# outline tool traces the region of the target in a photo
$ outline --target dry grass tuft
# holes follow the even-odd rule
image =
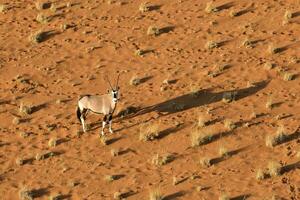
[[[111,149],[110,153],[111,151],[111,156],[115,157],[119,155],[120,151],[119,149]]]
[[[40,23],[43,23],[44,24],[49,22],[50,18],[41,13],[39,13],[36,18],[36,21]]]
[[[207,157],[204,157],[199,160],[199,164],[204,167],[210,167],[212,164],[211,159]]]
[[[163,196],[160,191],[159,189],[154,189],[156,190],[151,190],[149,194],[149,200],[163,200]]]
[[[42,42],[46,39],[47,35],[47,33],[40,30],[36,32],[32,34],[31,34],[29,38],[31,42],[37,43],[41,43]]]
[[[275,161],[270,161],[268,164],[268,171],[270,176],[272,177],[276,177],[281,175],[282,167],[280,163]]]
[[[247,48],[253,48],[254,46],[254,42],[248,38],[247,38],[242,42],[242,46],[246,47]]]
[[[141,125],[139,136],[139,140],[142,141],[151,141],[159,137],[159,128],[158,124],[147,124],[142,126]]]
[[[219,198],[219,200],[230,200],[230,199],[227,194],[221,194]]]
[[[282,48],[276,47],[272,44],[270,44],[268,48],[268,52],[271,54],[276,54],[280,52],[282,50],[280,49]]]
[[[104,135],[100,135],[100,140],[103,145],[108,145],[108,140],[106,136]]]
[[[148,27],[147,31],[147,35],[154,36],[158,36],[160,33],[160,29],[158,27],[154,26],[149,26],[151,27]]]
[[[284,15],[284,20],[288,21],[293,18],[293,14],[290,10],[286,10],[285,14]]]
[[[18,117],[14,117],[12,121],[13,124],[17,125],[21,123],[21,119]]]
[[[208,13],[212,13],[220,11],[219,10],[213,3],[213,1],[211,1],[206,4],[205,12]]]
[[[285,128],[283,126],[279,126],[277,130],[275,135],[274,136],[272,135],[267,135],[266,140],[266,146],[269,147],[273,147],[281,143],[286,139]]]
[[[130,85],[136,86],[140,84],[141,84],[142,80],[142,79],[136,76],[133,76],[130,80]]]
[[[157,166],[162,166],[170,162],[174,159],[174,156],[171,154],[167,154],[160,156],[159,154],[155,154],[153,158],[152,159],[152,164],[153,164]]]
[[[275,66],[275,64],[273,63],[267,62],[264,64],[264,67],[266,70],[270,70],[274,68]]]
[[[267,109],[271,109],[275,106],[274,105],[272,97],[270,97],[267,99],[266,106]]]
[[[283,80],[286,81],[290,81],[294,79],[295,75],[294,73],[286,72],[284,72],[283,75]]]
[[[62,195],[60,194],[53,194],[49,196],[49,200],[58,200],[62,199]]]
[[[20,200],[33,200],[34,198],[33,192],[30,190],[29,190],[25,187],[23,187],[19,192],[19,196]]]
[[[151,7],[148,2],[144,2],[146,3],[141,3],[139,7],[139,11],[143,13],[146,12],[150,11]]]
[[[212,138],[212,134],[207,130],[205,130],[198,128],[196,128],[192,131],[191,136],[191,146],[194,147],[209,143],[210,142]]]
[[[53,147],[57,146],[58,142],[58,139],[54,138],[52,138],[48,141],[48,145],[49,147]]]
[[[224,157],[228,157],[229,155],[228,149],[226,147],[222,146],[220,146],[219,149],[219,156]]]
[[[19,157],[16,159],[16,164],[20,166],[24,165],[25,164],[25,160],[23,158]]]
[[[0,4],[0,13],[5,13],[8,9],[7,5],[3,4]]]
[[[237,17],[239,14],[239,12],[234,10],[231,10],[229,14],[231,18],[232,17]]]
[[[197,126],[200,128],[202,128],[206,126],[209,120],[206,119],[208,118],[204,117],[206,116],[200,115],[198,118]]]
[[[208,41],[205,46],[207,49],[212,49],[217,48],[221,45],[217,42],[213,41]]]
[[[256,174],[256,178],[257,180],[261,180],[265,179],[266,175],[264,171],[262,169],[258,169],[257,173]]]
[[[237,91],[230,91],[228,92],[224,92],[223,94],[222,101],[225,103],[229,103],[235,100],[237,95]]]
[[[19,107],[19,113],[22,115],[27,115],[32,114],[32,106],[26,105],[25,106],[23,102],[22,101]]]
[[[105,175],[104,178],[105,181],[110,182],[111,182],[117,179],[118,178],[114,175]]]
[[[229,119],[225,119],[227,120],[224,120],[224,125],[227,130],[231,131],[235,129],[236,127],[237,129],[237,126],[235,122]]]
[[[50,151],[51,152],[38,153],[36,154],[35,159],[38,161],[43,160],[50,157],[54,156],[54,153]]]

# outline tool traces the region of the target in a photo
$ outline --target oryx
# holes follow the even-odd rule
[[[119,87],[118,85],[120,73],[117,78],[115,88],[112,86],[108,78],[106,77],[107,82],[109,83],[110,89],[107,94],[99,95],[85,95],[81,97],[78,101],[77,112],[77,117],[81,123],[83,127],[83,131],[86,132],[85,121],[84,121],[88,112],[89,111],[90,111],[96,114],[103,114],[104,116],[102,124],[102,129],[101,134],[104,135],[104,130],[107,123],[109,123],[109,129],[110,133],[113,133],[112,126],[112,116],[116,107],[117,103],[119,99]]]

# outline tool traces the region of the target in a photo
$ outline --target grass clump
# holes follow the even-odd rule
[[[284,16],[284,20],[288,21],[293,18],[293,14],[290,10],[286,10]]]
[[[36,21],[40,23],[48,23],[49,21],[49,17],[48,17],[41,13],[39,13],[36,18]]]
[[[217,42],[213,41],[208,41],[205,46],[207,49],[212,49],[217,48],[221,45]]]
[[[268,171],[270,176],[272,177],[276,177],[281,175],[282,167],[280,163],[275,161],[270,161],[268,164]]]
[[[148,27],[147,31],[147,35],[154,36],[158,36],[160,33],[160,29],[158,27],[154,26],[149,26],[151,27]]]
[[[271,54],[276,54],[280,52],[282,50],[280,49],[282,48],[276,47],[272,44],[270,44],[268,48],[268,52]]]
[[[256,179],[258,180],[262,180],[266,178],[266,174],[265,173],[262,169],[258,169],[256,173]]]
[[[237,129],[237,126],[235,122],[229,119],[225,119],[227,120],[224,120],[224,125],[227,130],[231,131],[235,129],[236,127]]]
[[[133,76],[130,80],[130,85],[135,86],[136,86],[142,83],[142,79],[136,76]]]
[[[219,200],[230,200],[230,199],[227,194],[221,194],[219,198]]]
[[[212,1],[211,1],[207,3],[205,8],[205,12],[208,13],[212,13],[220,11],[219,10],[213,3]]]
[[[34,195],[32,191],[27,189],[28,188],[24,187],[19,191],[19,196],[20,200],[32,200],[34,199]]]
[[[145,2],[146,3],[141,3],[139,7],[139,11],[143,13],[146,12],[150,11],[151,9],[151,5],[150,7],[149,3]]]
[[[222,101],[225,103],[229,103],[235,100],[237,95],[237,92],[235,91],[231,91],[227,92],[224,92],[223,94]]]
[[[253,48],[254,46],[254,42],[248,38],[247,38],[242,42],[242,46],[246,47],[247,48]]]
[[[117,179],[117,176],[113,175],[105,175],[104,178],[105,181],[110,182],[111,182]]]
[[[26,105],[25,106],[23,102],[22,101],[19,107],[19,113],[22,115],[28,115],[32,114],[32,106]]]
[[[172,154],[167,154],[160,156],[159,154],[155,154],[153,158],[152,159],[152,164],[156,165],[157,166],[162,166],[172,161],[174,158]]]
[[[54,147],[58,145],[58,139],[54,138],[51,138],[48,142],[48,146],[50,147]]]
[[[149,200],[163,200],[163,196],[160,191],[159,189],[154,189],[156,190],[151,190],[149,194]]]
[[[100,135],[100,140],[103,145],[108,145],[108,140],[106,136],[104,135]]]
[[[266,146],[269,147],[273,147],[283,142],[286,138],[286,136],[285,131],[283,126],[280,126],[277,130],[275,135],[274,136],[272,135],[268,135],[266,138]]]
[[[47,33],[40,30],[30,35],[30,41],[32,41],[34,43],[39,43],[43,42],[46,38],[47,37]]]
[[[204,167],[208,167],[207,168],[211,166],[212,164],[211,159],[207,157],[204,157],[199,160],[199,164]]]
[[[274,68],[275,66],[275,64],[270,62],[266,62],[264,65],[264,67],[266,70],[270,70]]]
[[[24,159],[20,157],[19,156],[16,160],[16,164],[20,166],[24,165],[25,163],[25,159]]]
[[[224,146],[220,146],[219,149],[219,156],[224,157],[228,157],[229,155],[228,149]]]
[[[50,157],[54,156],[54,153],[50,151],[51,152],[37,153],[35,157],[35,158],[37,161],[44,160]]]
[[[207,130],[199,129],[201,128],[196,128],[191,134],[191,146],[194,147],[202,145],[209,143],[212,139],[212,137],[211,132],[210,134]]]
[[[284,72],[283,75],[283,80],[286,81],[290,81],[294,79],[295,75],[294,73]]]
[[[3,4],[0,4],[0,13],[5,13],[8,9],[7,5]]]
[[[115,157],[119,155],[120,151],[119,149],[111,149],[110,153],[111,151],[111,156]]]
[[[159,126],[156,124],[146,124],[148,125],[141,126],[140,130],[139,139],[141,141],[145,141],[143,142],[149,141],[153,141],[153,140],[158,138],[159,136]]]
[[[49,196],[49,200],[58,200],[62,199],[62,195],[60,194],[54,194]]]
[[[206,117],[202,115],[201,114],[198,118],[197,126],[200,128],[201,128],[205,127],[208,123],[208,121]]]
[[[270,97],[267,99],[266,106],[267,109],[271,109],[275,106],[274,105],[272,97]]]

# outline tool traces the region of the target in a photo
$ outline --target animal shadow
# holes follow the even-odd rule
[[[209,90],[203,90],[198,92],[198,95],[195,96],[194,93],[190,93],[179,96],[151,106],[146,107],[142,109],[130,117],[133,117],[144,114],[149,113],[154,111],[160,113],[164,113],[164,115],[174,114],[175,113],[184,111],[201,106],[210,104],[221,101],[224,93],[235,92],[237,93],[235,100],[236,101],[240,100],[249,96],[253,95],[263,89],[269,84],[270,80],[262,81],[255,84],[254,86],[237,90],[226,91],[218,92],[214,93]]]

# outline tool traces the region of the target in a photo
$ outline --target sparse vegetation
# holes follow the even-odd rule
[[[285,72],[283,74],[283,80],[286,81],[290,81],[294,79],[295,75],[293,73]]]
[[[117,179],[118,178],[114,175],[105,175],[104,178],[105,181],[110,182],[111,182]]]
[[[24,164],[25,164],[25,160],[23,158],[19,157],[16,159],[16,164],[20,166]]]
[[[214,5],[213,1],[211,1],[206,4],[205,12],[210,13],[218,12],[220,10]]]
[[[266,103],[266,108],[268,109],[272,109],[273,107],[274,106],[272,97],[269,97]]]
[[[242,42],[242,46],[246,47],[247,48],[253,48],[254,46],[254,42],[248,38],[247,38]]]
[[[23,187],[19,192],[19,196],[20,200],[33,200],[34,198],[33,193],[30,189],[29,191],[26,187]]]
[[[276,54],[280,52],[282,50],[280,49],[282,48],[276,47],[272,44],[270,44],[268,48],[268,52],[271,54]]]
[[[158,36],[160,33],[160,29],[158,27],[154,26],[149,26],[151,27],[148,27],[147,31],[147,35],[154,36]]]
[[[229,103],[235,100],[237,95],[237,92],[235,91],[231,91],[227,92],[224,92],[223,95],[222,101],[225,103]]]
[[[120,151],[119,149],[111,149],[111,155],[114,157],[118,156]]]
[[[217,48],[220,46],[218,42],[213,41],[209,41],[207,42],[205,47],[208,49],[212,49]]]
[[[226,129],[230,131],[234,130],[237,126],[235,122],[229,119],[225,119],[227,120],[224,120],[224,125]]]
[[[228,149],[224,146],[220,146],[219,149],[219,155],[222,157],[228,157],[229,155]]]
[[[269,147],[273,147],[283,142],[286,138],[286,136],[285,131],[283,126],[280,126],[277,130],[275,135],[267,135],[266,140],[266,146]]]
[[[264,171],[262,169],[258,169],[256,174],[256,178],[257,180],[261,180],[265,179],[265,175],[266,176]]]
[[[286,10],[284,16],[284,20],[288,21],[293,18],[293,14],[290,10]]]
[[[231,18],[232,17],[235,17],[239,15],[239,12],[234,10],[231,10],[229,14]]]
[[[201,128],[202,128],[206,126],[208,121],[206,117],[202,115],[201,115],[198,117],[198,121],[197,126]]]
[[[281,175],[281,171],[282,167],[281,164],[275,161],[270,161],[268,164],[268,171],[271,177],[276,177],[280,175]]]
[[[150,6],[148,2],[144,3],[141,3],[139,7],[139,11],[143,13],[146,12],[150,11]]]
[[[104,135],[100,135],[100,140],[103,145],[108,145],[108,140],[106,136]]]
[[[141,78],[136,77],[138,76],[133,76],[130,81],[130,85],[136,86],[140,84],[141,84],[142,80],[141,82]]]
[[[266,62],[264,65],[264,67],[266,70],[270,70],[274,68],[275,66],[275,64],[270,62]]]
[[[154,189],[156,190],[151,190],[149,194],[149,200],[163,200],[163,196],[160,191],[159,189]]]
[[[38,153],[36,154],[35,159],[38,161],[43,160],[50,157],[54,156],[54,153],[50,151],[51,152],[46,152]]]
[[[207,157],[202,157],[204,158],[201,158],[199,162],[201,166],[206,167],[210,167],[212,164],[211,159]]]
[[[160,156],[159,154],[155,154],[153,158],[152,159],[152,163],[157,166],[162,166],[172,161],[174,158],[172,154],[167,154]]]
[[[32,106],[26,105],[25,106],[23,102],[22,101],[19,107],[19,113],[22,115],[27,115],[32,114]]]
[[[61,194],[54,194],[49,196],[49,200],[59,200],[63,197],[62,196]]]
[[[194,147],[202,145],[210,142],[212,138],[212,134],[207,130],[202,129],[198,128],[196,128],[192,131],[191,136],[191,146]]]
[[[223,193],[225,194],[221,194],[219,198],[219,200],[230,200],[230,199],[227,194]]]
[[[139,136],[139,140],[142,141],[151,141],[159,137],[159,126],[156,124],[147,124],[142,126],[141,125]]]
[[[51,138],[48,143],[49,148],[50,147],[54,147],[57,146],[58,142],[59,141],[55,138]]]
[[[48,23],[49,21],[49,17],[48,17],[41,13],[39,13],[36,18],[36,21],[40,23]]]
[[[7,5],[3,4],[0,4],[0,13],[2,13],[6,12],[8,8]]]
[[[46,39],[47,33],[42,31],[43,30],[40,30],[30,35],[30,41],[34,42],[35,43],[40,43],[44,41]]]

